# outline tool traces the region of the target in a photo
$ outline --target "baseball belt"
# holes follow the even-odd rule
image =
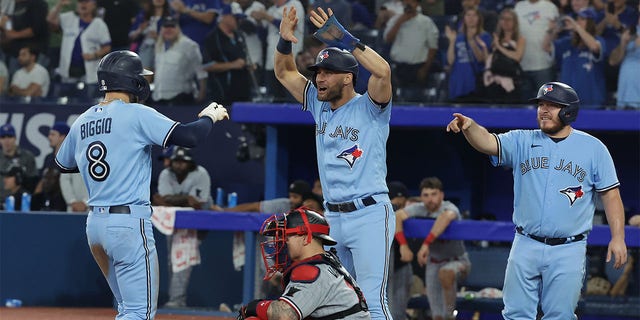
[[[329,210],[329,211],[336,212],[352,212],[357,210],[357,207],[353,200],[349,202],[337,203],[326,203]],[[367,197],[361,199],[361,200],[364,206],[369,206],[377,203],[373,196],[369,196]]]
[[[120,205],[122,206],[112,206],[108,207],[108,213],[113,214],[130,214],[131,210],[129,206],[124,206]],[[97,207],[91,206],[90,205],[90,209],[92,212],[96,212],[95,209],[98,208],[105,208],[107,207],[103,207],[95,206]]]
[[[516,227],[516,231],[520,234],[542,243],[553,246],[579,241],[585,238],[585,234],[580,234],[569,237],[559,238],[550,238],[533,235],[525,232],[521,226]]]

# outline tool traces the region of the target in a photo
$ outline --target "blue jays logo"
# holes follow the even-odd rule
[[[526,19],[529,24],[534,24],[532,23],[538,20],[541,19],[541,15],[539,11],[535,11],[525,15]]]
[[[337,157],[342,159],[346,161],[350,167],[351,168],[353,168],[353,166],[357,159],[361,157],[364,151],[357,146],[359,145],[355,145],[352,147],[342,151]]]
[[[584,194],[584,193],[581,186],[576,186],[578,187],[569,187],[559,191],[560,193],[564,194],[568,198],[570,202],[570,206],[572,206],[578,198],[579,200]]]
[[[553,85],[546,85],[541,89],[543,90],[543,94],[545,95],[550,92],[553,91]]]
[[[321,52],[318,56],[318,61],[316,62],[321,62],[325,59],[329,58],[329,54],[328,50],[325,50]]]

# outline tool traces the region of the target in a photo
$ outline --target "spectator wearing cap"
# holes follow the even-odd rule
[[[21,202],[23,192],[29,192],[22,186],[24,175],[24,170],[18,165],[13,165],[2,172],[3,180],[3,196],[1,196],[3,209],[6,210],[4,206],[6,202],[4,201],[7,197],[12,196],[14,197],[14,210],[20,211],[21,207]]]
[[[0,155],[0,172],[5,171],[12,166],[23,168],[23,178],[22,185],[29,190],[33,190],[38,178],[38,172],[36,168],[35,159],[33,153],[18,146],[17,141],[15,128],[10,124],[8,123],[0,127],[0,144],[2,148],[2,151]],[[4,199],[8,194],[6,190],[2,190],[0,193],[0,198]]]
[[[49,90],[50,78],[47,69],[38,63],[37,62],[40,52],[33,46],[26,46],[20,49],[18,57],[18,61],[21,66],[21,68],[14,73],[9,90],[10,95],[26,97],[46,97]]]
[[[156,43],[155,52],[154,89],[151,97],[156,105],[190,105],[197,101],[203,101],[206,95],[206,86],[207,74],[202,68],[202,57],[199,45],[182,32],[175,17],[169,16],[164,19],[160,31],[160,37]],[[198,89],[194,92],[197,83]]]
[[[61,85],[55,86],[52,95],[56,97],[63,96],[77,96],[80,87],[86,98],[94,98],[97,93],[98,82],[97,73],[98,64],[101,58],[111,51],[111,36],[105,22],[97,15],[96,0],[78,0],[75,12],[71,11],[60,13],[66,0],[60,0],[49,12],[47,20],[54,29],[60,29],[64,35],[61,42],[59,66],[56,71],[61,78]],[[80,81],[84,86],[77,86]]]
[[[172,10],[178,14],[179,23],[181,28],[186,36],[195,41],[198,45],[203,46],[204,37],[212,30],[215,21],[221,6],[222,0],[171,0],[169,3]]]
[[[173,153],[175,146],[171,145],[167,147],[162,149],[161,153],[158,157],[158,161],[159,160],[163,162],[163,167],[165,168],[169,168],[171,164],[171,157]]]
[[[238,3],[233,2],[223,6],[222,12],[217,25],[206,37],[204,43],[205,65],[204,70],[210,73],[208,84],[211,91],[210,95],[226,106],[236,101],[248,101],[252,99],[252,94],[256,88],[251,89],[251,73],[256,66],[250,64],[247,55],[247,47],[245,39],[238,30],[238,20],[244,15]]]
[[[596,12],[589,7],[578,12],[576,20],[567,15],[563,17],[564,28],[570,31],[569,35],[555,40],[557,34],[560,28],[554,27],[550,28],[543,44],[543,49],[554,55],[556,62],[560,69],[558,80],[573,87],[579,95],[581,108],[600,108],[606,102],[606,91],[604,71],[606,46],[603,38],[596,35]]]
[[[286,198],[278,198],[256,202],[239,204],[232,208],[223,208],[216,205],[214,205],[210,208],[215,211],[240,212],[258,212],[272,214],[283,213],[301,206],[305,197],[311,192],[311,187],[305,180],[297,180],[289,185],[288,192],[289,196]]]
[[[197,165],[188,148],[174,147],[173,152],[170,158],[170,166],[161,172],[158,181],[158,193],[153,196],[153,205],[160,206],[185,207],[190,207],[196,209],[208,208],[212,204],[211,191],[211,179],[209,174],[204,167]],[[185,269],[178,272],[170,272],[169,297],[168,302],[163,306],[168,308],[187,307],[187,291],[192,267],[189,266]],[[168,236],[167,238],[170,255],[169,261],[171,261],[171,250],[173,242],[173,236]]]

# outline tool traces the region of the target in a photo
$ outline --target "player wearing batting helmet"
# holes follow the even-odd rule
[[[89,192],[89,212],[86,225],[87,238],[92,254],[108,282],[118,304],[118,319],[153,319],[156,313],[159,284],[157,254],[152,230],[150,198],[151,145],[165,146],[170,145],[193,147],[200,141],[205,141],[214,123],[229,117],[226,109],[214,102],[200,112],[198,120],[184,124],[172,120],[153,109],[137,102],[143,102],[149,95],[149,85],[144,76],[153,74],[143,68],[138,55],[130,51],[115,51],[103,57],[98,67],[99,90],[106,93],[104,99],[81,114],[72,125],[55,158],[56,164],[65,172],[80,172]]]
[[[330,226],[323,216],[305,207],[300,207],[283,214],[276,214],[265,220],[260,233],[266,237],[261,245],[263,259],[266,269],[265,280],[269,280],[277,273],[283,273],[284,294],[276,300],[255,300],[241,308],[238,319],[257,318],[264,320],[271,319],[302,319],[311,318],[334,319],[371,319],[363,294],[357,284],[332,251],[325,251],[323,246],[333,246],[338,243],[329,235]]]
[[[542,85],[533,101],[537,103],[538,130],[514,130],[499,134],[492,134],[472,119],[459,113],[454,113],[454,119],[447,125],[447,131],[462,132],[469,143],[477,150],[491,156],[492,165],[512,168],[514,183],[514,204],[513,221],[516,226],[516,231],[506,270],[503,294],[504,308],[502,314],[505,319],[536,319],[537,305],[541,304],[545,319],[577,319],[574,313],[579,298],[585,275],[586,239],[592,227],[596,194],[600,197],[604,206],[612,237],[607,250],[607,262],[614,258],[614,268],[620,268],[627,262],[627,255],[624,231],[624,210],[619,189],[619,183],[612,158],[604,144],[595,137],[571,127],[571,123],[576,120],[579,107],[579,99],[573,88],[561,82],[550,82]]]
[[[309,68],[314,74],[311,82],[299,73],[292,54],[292,42],[296,42],[294,31],[298,23],[295,10],[284,9],[280,27],[281,38],[275,53],[275,73],[277,78],[302,105],[302,110],[311,112],[315,122],[318,169],[326,205],[325,217],[333,227],[331,236],[338,241],[337,252],[347,270],[356,275],[369,305],[372,319],[392,319],[387,300],[387,287],[390,247],[394,236],[395,219],[386,184],[386,149],[392,105],[391,69],[388,63],[372,49],[361,43],[338,22],[331,9],[326,12],[320,7],[310,13],[310,19],[318,29],[314,36],[329,46],[317,54],[316,63]],[[361,95],[355,92],[354,85],[357,78],[359,63],[372,74],[368,80],[367,92]]]

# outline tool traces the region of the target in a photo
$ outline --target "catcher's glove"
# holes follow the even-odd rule
[[[600,277],[594,277],[587,281],[586,295],[607,295],[609,291],[611,288],[611,284],[607,279]]]

